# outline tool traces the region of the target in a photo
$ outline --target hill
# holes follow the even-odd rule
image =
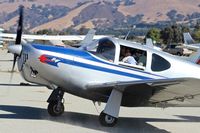
[[[18,13],[18,5],[25,5],[25,26],[26,30],[31,31],[37,31],[43,29],[52,29],[61,30],[65,28],[73,28],[78,29],[84,26],[87,28],[92,28],[96,27],[101,29],[110,27],[115,28],[119,28],[129,25],[127,26],[142,24],[149,24],[174,22],[184,23],[200,19],[200,1],[198,0],[138,0],[66,0],[58,0],[54,1],[50,0],[0,0],[0,27],[10,30],[15,30]]]

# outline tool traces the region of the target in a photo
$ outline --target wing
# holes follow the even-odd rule
[[[87,88],[92,90],[104,92],[108,90],[109,89],[117,89],[125,93],[128,89],[128,93],[133,95],[137,94],[138,96],[136,97],[140,97],[140,94],[142,93],[141,97],[144,97],[143,93],[148,93],[148,105],[163,106],[200,106],[200,79],[186,78],[178,78],[174,79],[160,79],[140,81],[112,82],[105,83],[101,84],[90,84],[86,86]],[[134,100],[130,98],[132,96],[130,96],[128,100]],[[137,92],[141,90],[142,90],[141,93]]]
[[[184,81],[187,79],[181,78],[173,78],[169,79],[155,79],[145,80],[141,80],[135,81],[137,80],[131,81],[122,81],[110,82],[99,84],[98,83],[90,84],[86,85],[87,90],[88,89],[91,89],[106,88],[106,87],[111,88],[109,87],[115,88],[121,91],[123,91],[128,87],[140,84],[147,84],[151,86],[167,86],[175,84],[179,84],[179,83]]]
[[[84,39],[85,37],[85,35],[28,35],[24,34],[23,36],[22,34],[22,38],[26,40],[56,40],[71,41],[75,40],[79,41]],[[16,38],[16,34],[2,33],[0,33],[0,37],[5,38],[6,40],[6,38],[10,39],[14,39]],[[95,34],[94,39],[99,39],[104,37],[106,36],[100,35],[96,35]]]
[[[151,104],[161,105],[162,107],[163,103],[167,105],[180,106],[200,106],[200,80],[198,79],[186,79],[178,84],[177,84],[166,86],[157,86],[156,89],[157,89],[153,96],[150,99],[150,101],[153,103]]]

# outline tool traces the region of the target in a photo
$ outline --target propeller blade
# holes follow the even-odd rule
[[[12,61],[14,60],[0,60],[0,62],[7,62]]]
[[[26,83],[15,84],[11,83],[0,83],[0,86],[30,86],[39,87],[43,87],[43,85],[32,84]]]
[[[9,82],[10,84],[12,82],[14,71],[15,66],[17,57],[19,55],[15,54],[14,55],[13,66],[12,67],[11,74]]]
[[[23,8],[25,7],[21,6],[19,8],[19,18],[17,31],[17,35],[16,39],[15,44],[21,44],[21,39],[23,28]]]
[[[15,54],[14,55],[13,64],[11,72],[14,72],[14,68],[16,63],[17,57],[19,55]]]

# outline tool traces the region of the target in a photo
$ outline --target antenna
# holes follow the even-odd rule
[[[136,25],[133,25],[133,26],[128,32],[126,35],[124,40],[128,40],[127,39],[131,31],[132,30],[136,28]]]

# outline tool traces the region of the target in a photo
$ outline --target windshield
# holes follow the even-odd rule
[[[93,42],[84,49],[95,55],[101,58],[106,60],[111,61],[113,62],[115,57],[115,45],[111,40],[107,38],[104,38]]]

